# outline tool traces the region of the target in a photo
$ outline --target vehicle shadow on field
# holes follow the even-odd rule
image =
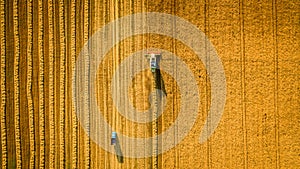
[[[116,144],[114,146],[115,151],[117,158],[117,159],[119,163],[123,163],[124,162],[124,158],[120,145],[118,136],[116,136]]]
[[[154,76],[156,85],[156,89],[158,89],[162,91],[167,97],[167,93],[165,87],[164,81],[161,75],[161,73],[160,69],[157,69]],[[160,97],[162,97],[161,94]]]

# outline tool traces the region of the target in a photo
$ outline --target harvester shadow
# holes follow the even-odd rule
[[[156,85],[156,89],[158,89],[162,91],[167,97],[167,93],[165,87],[164,81],[161,75],[161,73],[160,69],[156,69],[156,73],[155,71],[154,76]],[[160,98],[162,97],[160,92]]]
[[[116,136],[116,144],[114,146],[115,151],[117,158],[117,159],[119,163],[123,163],[124,162],[124,158],[120,145],[118,136]]]

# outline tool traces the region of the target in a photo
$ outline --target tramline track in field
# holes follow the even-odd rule
[[[153,156],[152,155],[153,160],[152,164],[152,168],[158,168],[158,118],[158,110],[159,102],[158,104],[159,98],[159,94],[156,89],[158,88],[157,77],[157,71],[153,72],[152,72],[154,79],[152,82],[153,82],[153,87],[155,92],[154,93],[152,96],[152,103],[155,105],[153,110],[152,111],[153,115],[152,128],[152,136],[156,138],[153,142],[152,144],[152,148]]]
[[[162,96],[160,92],[161,92],[161,86],[160,79],[161,79],[159,67],[159,62],[161,55],[161,53],[154,52],[148,52],[145,56],[149,61],[150,65],[149,65],[153,76],[152,87],[153,85],[152,90],[154,94],[152,94],[151,103],[154,104],[152,111],[152,137],[155,137],[152,144],[152,168],[158,168],[158,160],[159,162],[158,153],[158,148],[159,144],[158,137],[158,126],[159,128],[158,119],[158,113],[161,111],[160,106],[162,100],[161,98]]]
[[[154,109],[152,110],[153,114],[152,129],[152,136],[155,137],[152,147],[153,155],[153,162],[152,167],[155,168],[159,168],[159,142],[158,138],[159,132],[159,114],[162,110],[162,106],[164,106],[162,103],[163,99],[163,95],[162,92],[166,92],[164,88],[164,86],[163,82],[161,78],[161,73],[159,69],[156,69],[155,72],[152,72],[154,80],[153,81],[153,90],[155,90],[154,94],[152,96],[152,102],[154,105]]]

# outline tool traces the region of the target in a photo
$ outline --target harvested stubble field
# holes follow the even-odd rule
[[[0,165],[4,168],[161,168],[300,168],[300,102],[300,55],[299,51],[300,35],[300,0],[271,1],[221,0],[186,1],[182,0],[135,1],[75,0],[56,1],[28,0],[0,0],[1,101],[0,125],[1,129]],[[120,159],[114,154],[107,152],[86,135],[76,115],[72,97],[72,77],[76,60],[83,46],[94,33],[108,23],[118,18],[140,12],[159,12],[178,16],[194,24],[210,39],[223,63],[226,79],[226,102],[224,112],[218,127],[208,141],[200,144],[199,137],[204,125],[211,102],[209,72],[191,49],[178,40],[166,36],[148,33],[127,38],[116,45],[107,53],[98,70],[95,93],[99,107],[105,119],[117,132],[130,137],[150,137],[165,131],[173,124],[180,110],[181,95],[176,81],[168,73],[161,71],[160,85],[168,96],[164,112],[156,121],[144,124],[130,121],[118,113],[111,95],[111,81],[117,68],[126,57],[139,50],[157,48],[173,52],[185,62],[193,73],[200,93],[200,104],[196,121],[188,135],[175,147],[157,156],[141,158],[132,158],[124,157]],[[130,102],[139,110],[147,110],[150,106],[147,95],[156,88],[154,76],[149,69],[138,73],[132,80],[128,92]],[[154,152],[156,144],[142,151]],[[116,29],[121,31],[130,29],[120,25]],[[135,144],[128,144],[133,151],[139,147]],[[93,120],[91,116],[86,116],[87,123]],[[173,65],[176,72],[176,62],[169,60]],[[166,141],[173,142],[177,137]]]

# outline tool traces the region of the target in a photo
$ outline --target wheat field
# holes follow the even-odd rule
[[[0,165],[4,168],[113,168],[244,168],[300,168],[300,33],[300,0],[249,0],[194,0],[190,1],[180,0],[135,1],[115,0],[26,0],[0,0],[0,55],[1,71],[0,152]],[[162,146],[161,142],[142,150],[146,153],[154,153],[151,157],[138,158],[122,157],[106,151],[87,134],[82,125],[90,126],[93,118],[88,111],[83,125],[78,118],[73,100],[73,75],[77,60],[83,47],[97,31],[118,18],[143,12],[157,12],[173,15],[184,19],[194,25],[209,38],[223,64],[226,80],[226,102],[223,114],[217,128],[206,142],[199,144],[199,137],[206,121],[211,103],[211,84],[210,73],[192,49],[179,40],[159,34],[147,33],[130,37],[113,46],[105,56],[97,71],[95,91],[81,91],[93,93],[104,118],[116,131],[130,137],[148,138],[163,133],[175,122],[181,108],[181,91],[174,77],[163,71],[155,75],[148,69],[132,77],[128,92],[129,100],[136,109],[143,111],[150,108],[148,96],[156,88],[164,89],[167,100],[164,111],[158,119],[148,123],[139,123],[131,121],[119,113],[114,103],[111,93],[114,74],[121,63],[130,55],[139,50],[155,48],[175,53],[189,68],[195,78],[200,96],[197,119],[186,137],[174,147],[160,154],[154,154],[157,148]],[[120,25],[115,29],[120,32],[135,29],[140,25],[133,22],[131,28]],[[178,74],[175,60],[165,60],[161,62],[174,65],[173,71]],[[128,143],[126,148],[134,150],[139,148],[138,144]],[[134,66],[128,67],[128,71],[137,67],[139,63],[134,62]],[[177,140],[176,136],[166,141],[173,142]],[[107,35],[113,40],[116,35]],[[124,79],[118,85],[126,83]]]

